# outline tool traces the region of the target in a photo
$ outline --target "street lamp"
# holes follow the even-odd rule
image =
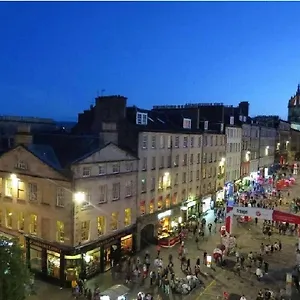
[[[78,192],[74,193],[74,202],[77,204],[82,204],[85,200],[85,193],[83,192]]]

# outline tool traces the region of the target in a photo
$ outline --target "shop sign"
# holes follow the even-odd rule
[[[172,212],[171,210],[168,210],[159,214],[158,215],[158,219],[161,219],[166,217],[171,216]]]
[[[55,252],[60,253],[62,250],[54,246],[47,244],[37,241],[33,240],[31,240],[29,241],[30,245],[31,245],[46,249],[47,250]]]

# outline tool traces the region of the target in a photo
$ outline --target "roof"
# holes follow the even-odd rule
[[[295,95],[292,97],[290,99],[288,103],[288,107],[300,106],[300,84],[298,84],[297,90]]]

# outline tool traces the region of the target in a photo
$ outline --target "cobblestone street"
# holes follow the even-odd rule
[[[259,289],[268,288],[278,292],[280,288],[285,288],[285,277],[287,272],[290,272],[295,263],[295,246],[298,240],[297,236],[282,236],[275,232],[270,239],[274,242],[280,239],[283,245],[283,250],[267,257],[270,270],[268,275],[264,276],[260,282],[257,281],[254,268],[248,271],[241,271],[241,278],[234,274],[232,270],[232,265],[235,258],[229,258],[228,266],[221,269],[217,267],[210,269],[202,265],[201,270],[203,272],[202,279],[204,283],[204,287],[193,290],[191,294],[187,296],[170,295],[174,299],[183,299],[212,300],[222,296],[223,292],[228,292],[231,296],[231,300],[239,299],[243,293],[248,300],[255,299]],[[237,237],[238,248],[241,253],[247,254],[251,251],[255,252],[259,252],[260,244],[269,242],[262,233],[262,221],[256,226],[252,223],[243,224],[237,223],[233,232]],[[206,236],[204,240],[199,242],[199,250],[191,232],[185,242],[188,252],[188,256],[191,260],[192,269],[198,256],[202,258],[204,250],[210,254],[220,241],[220,237],[218,232],[221,224],[217,224],[217,234],[210,235],[206,231]],[[63,300],[72,298],[70,289],[61,289],[43,282],[37,282],[37,294],[29,297],[29,300]],[[99,275],[88,281],[88,286],[93,289],[97,283],[102,291],[118,283],[124,284],[124,278],[122,274],[116,273],[110,271]],[[165,298],[157,288],[151,290],[148,278],[144,283],[138,282],[131,285],[131,289],[130,298],[135,298],[138,291],[152,291],[152,294],[161,296]],[[184,275],[181,270],[179,260],[177,260],[178,252],[178,246],[168,249],[162,249],[161,256],[164,262],[166,262],[170,253],[173,255],[175,264],[175,272],[178,277],[183,277]],[[154,245],[147,247],[152,259],[156,257],[156,249]],[[293,188],[291,195],[295,195],[299,194],[299,184]],[[299,299],[299,295],[294,290],[293,300]],[[213,218],[212,213],[207,216],[208,222],[212,222]],[[145,250],[137,255],[143,258]]]

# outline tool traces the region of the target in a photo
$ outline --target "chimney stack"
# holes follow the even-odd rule
[[[21,124],[23,125],[19,125],[17,129],[17,133],[15,135],[15,145],[22,145],[29,146],[33,141],[33,137],[32,137],[30,125]]]

